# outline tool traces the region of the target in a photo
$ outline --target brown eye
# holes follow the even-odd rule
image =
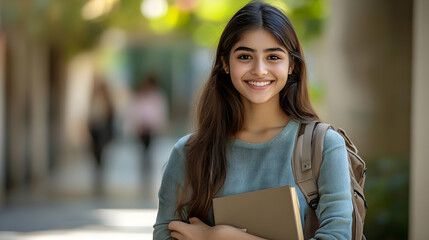
[[[239,58],[238,59],[244,60],[248,60],[252,58],[248,55],[241,55],[237,57]]]
[[[271,55],[267,58],[270,60],[277,60],[281,59],[279,56],[275,55]]]

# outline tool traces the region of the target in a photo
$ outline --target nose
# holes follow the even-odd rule
[[[263,76],[268,74],[267,66],[265,64],[263,60],[264,59],[260,59],[256,61],[255,60],[251,73],[256,76]]]

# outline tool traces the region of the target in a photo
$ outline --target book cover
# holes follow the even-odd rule
[[[281,187],[273,188],[233,195],[213,199],[213,206],[215,225],[221,225],[225,224],[244,229],[249,233],[263,238],[275,240],[303,240],[303,234],[298,201],[295,188],[288,185]]]

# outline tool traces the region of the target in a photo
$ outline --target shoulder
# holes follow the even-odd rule
[[[186,151],[186,145],[188,140],[192,134],[188,134],[188,135],[181,137],[175,144],[173,148],[173,152],[175,152],[181,155],[184,155]]]
[[[171,152],[171,154],[166,166],[165,171],[165,173],[170,174],[176,173],[184,171],[185,167],[186,151],[186,144],[191,134],[189,134],[179,139],[175,144]]]
[[[337,148],[345,148],[345,142],[342,136],[334,130],[330,128],[330,129],[327,130],[325,135],[324,138],[324,147],[323,145],[324,152]]]

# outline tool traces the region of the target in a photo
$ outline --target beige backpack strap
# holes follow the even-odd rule
[[[296,182],[306,199],[311,208],[307,213],[305,217],[306,219],[306,223],[304,227],[304,232],[305,240],[314,237],[315,233],[319,226],[319,222],[315,213],[318,204],[319,198],[317,186],[317,182],[322,161],[324,138],[326,131],[330,128],[330,124],[312,122],[312,123],[305,124],[301,123],[297,134],[293,157],[292,158],[292,165]]]
[[[311,147],[313,131],[316,122],[312,122],[305,125],[305,131],[304,129],[301,157],[301,171],[303,172],[311,169],[312,167],[312,163],[311,158],[312,160],[312,154]]]
[[[320,168],[322,163],[323,157],[322,155],[323,153],[324,138],[327,130],[330,128],[332,128],[331,125],[324,123],[318,123],[315,130],[314,130],[312,147],[313,155],[312,161],[313,169],[312,167],[314,177],[317,183],[319,176]]]
[[[295,180],[300,189],[308,202],[312,208],[317,206],[318,196],[317,186],[317,182],[314,177],[312,171],[309,171],[312,167],[311,161],[312,157],[311,140],[315,122],[310,123],[300,123],[299,129],[296,138],[294,152],[292,158],[292,166],[294,174]]]

